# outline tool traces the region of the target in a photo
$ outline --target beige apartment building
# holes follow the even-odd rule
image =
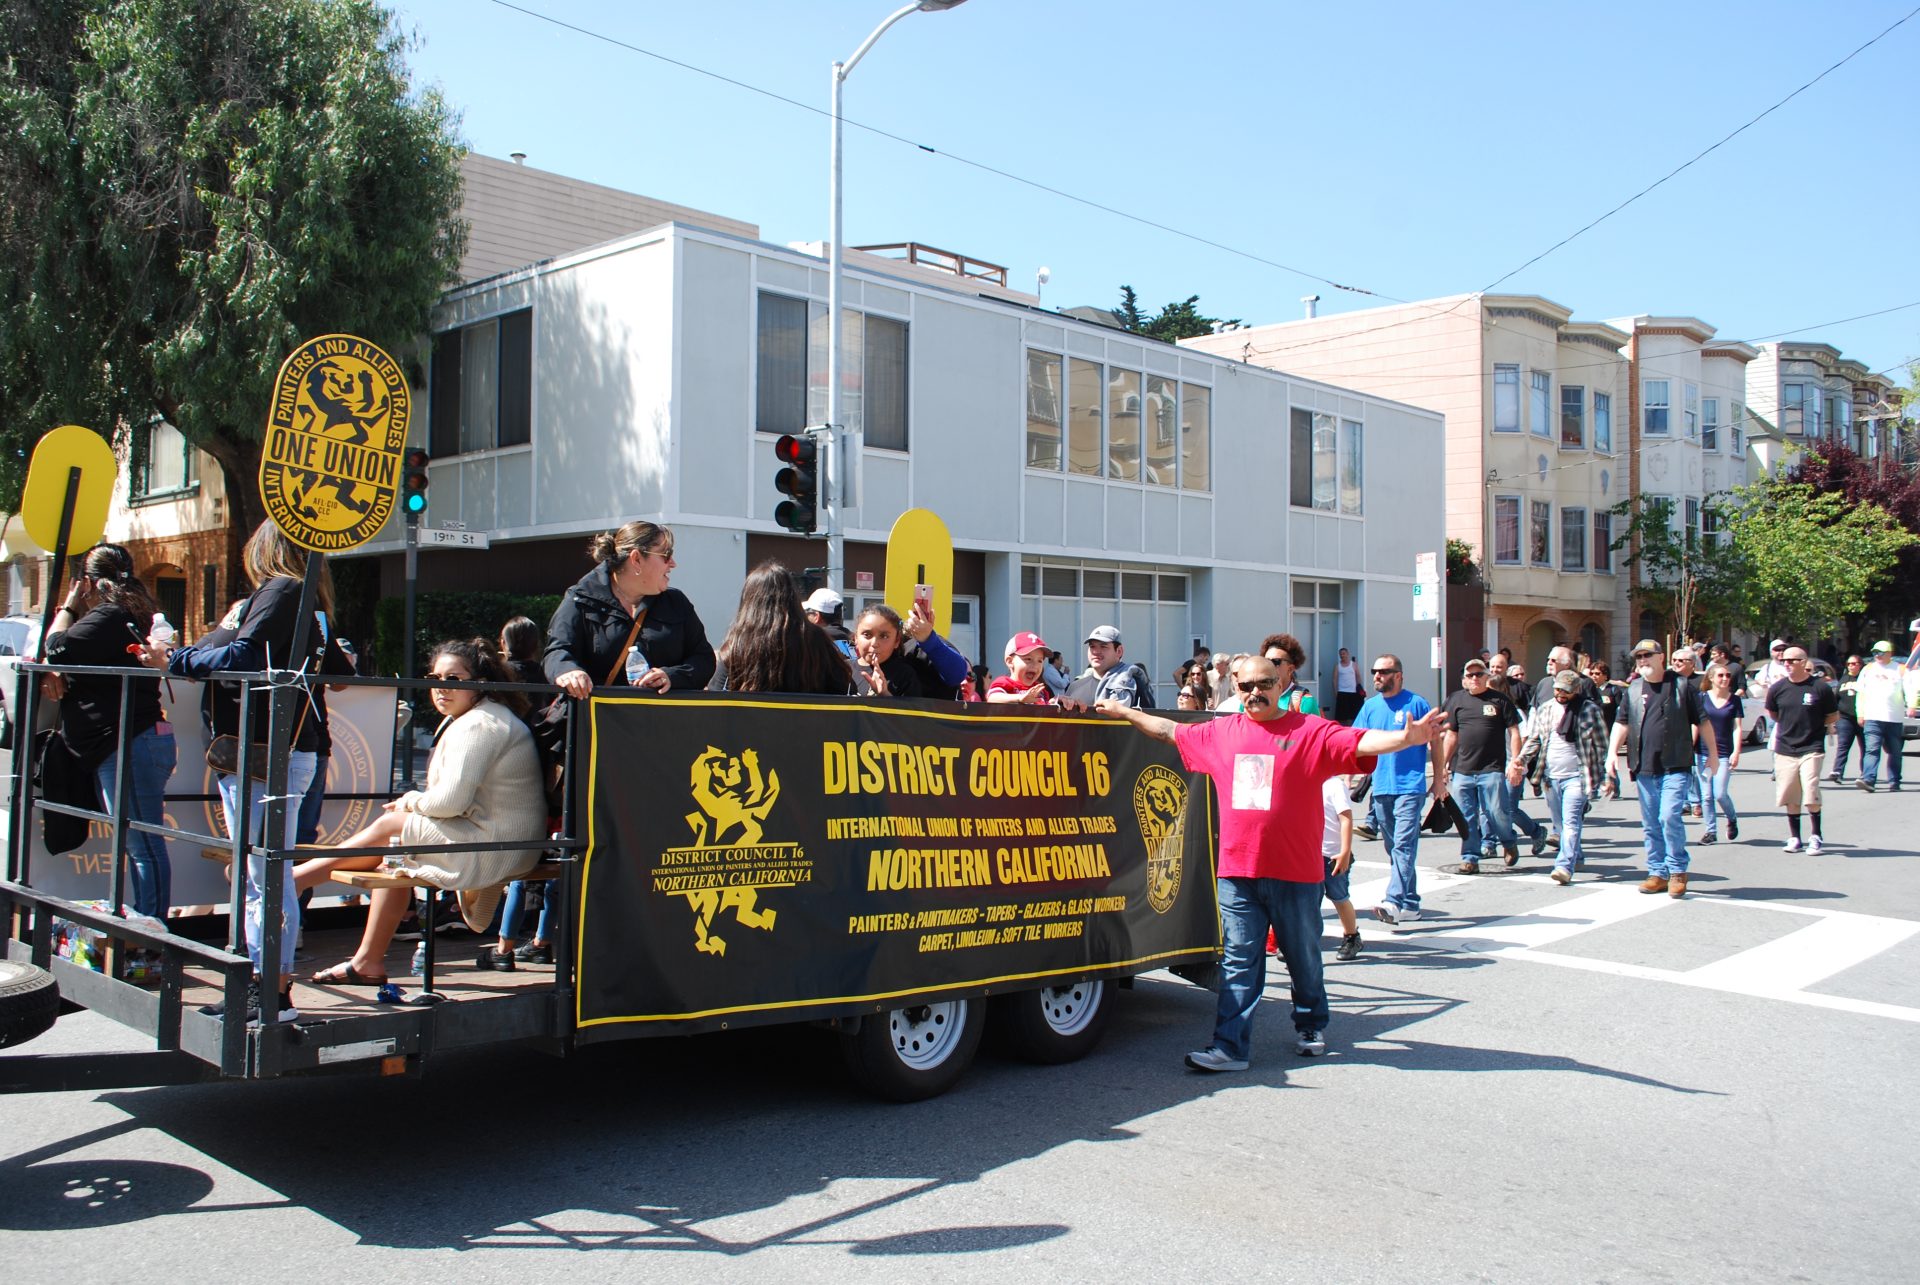
[[[1820,442],[1841,442],[1868,459],[1911,460],[1914,450],[1911,424],[1904,418],[1898,384],[1822,342],[1789,341],[1760,344],[1747,372],[1752,412],[1765,418],[1777,431],[1781,446],[1764,463],[1769,467],[1784,466],[1800,451]]]
[[[1474,650],[1507,646],[1539,676],[1548,649],[1561,642],[1615,662],[1631,642],[1627,599],[1613,544],[1618,522],[1612,507],[1632,493],[1629,334],[1613,325],[1573,320],[1571,310],[1537,295],[1463,295],[1243,329],[1183,341],[1187,346],[1441,411],[1447,423],[1444,473],[1432,483],[1444,489],[1447,536],[1471,544],[1485,580],[1484,624],[1476,629],[1450,601],[1449,674]]]

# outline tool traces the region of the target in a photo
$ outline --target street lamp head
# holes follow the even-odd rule
[[[918,9],[924,12],[935,12],[949,10],[965,2],[965,0],[919,0]]]

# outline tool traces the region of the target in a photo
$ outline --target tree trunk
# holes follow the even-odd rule
[[[223,582],[229,586],[229,598],[238,598],[248,583],[241,556],[244,545],[258,525],[267,519],[258,488],[258,472],[262,446],[259,441],[241,438],[230,432],[199,441],[194,444],[209,454],[221,468],[226,492],[226,572]]]

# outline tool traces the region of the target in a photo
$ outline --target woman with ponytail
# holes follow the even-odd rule
[[[436,888],[459,891],[462,916],[476,933],[489,927],[504,884],[537,864],[547,816],[539,764],[531,734],[518,713],[523,694],[434,686],[430,698],[443,719],[429,767],[426,787],[387,803],[383,815],[339,846],[353,848],[384,846],[399,838],[405,845],[526,841],[525,849],[469,852],[429,852],[405,857],[401,872]],[[383,957],[411,897],[411,889],[375,889],[362,942],[350,960],[312,976],[314,985],[379,985],[387,980]],[[427,678],[444,682],[501,683],[514,681],[489,640],[443,641],[432,652]],[[382,865],[379,855],[311,860],[296,866],[294,882],[299,889],[319,885],[336,869],[372,870]]]
[[[668,584],[675,565],[673,531],[649,521],[634,521],[592,538],[587,552],[597,565],[568,590],[550,622],[545,654],[545,675],[569,696],[583,699],[598,686],[627,686],[626,661],[629,651],[636,648],[648,667],[635,685],[647,692],[705,688],[715,671],[715,655],[690,599]]]
[[[101,543],[84,555],[83,574],[75,580],[53,621],[46,652],[49,665],[123,667],[146,663],[145,643],[158,607],[135,575],[132,557],[123,546]],[[44,690],[61,705],[62,733],[74,755],[95,769],[105,808],[111,811],[117,780],[115,749],[120,731],[121,679],[74,670],[46,676]],[[158,677],[133,680],[126,734],[128,816],[147,823],[164,824],[164,789],[176,763],[175,739],[161,709]],[[160,835],[129,829],[127,837],[131,902],[135,912],[164,921],[170,908],[170,862],[166,841]]]

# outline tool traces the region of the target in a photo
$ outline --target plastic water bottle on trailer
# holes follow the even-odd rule
[[[637,687],[641,679],[650,670],[651,666],[636,644],[629,647],[625,661],[625,675],[628,686]]]
[[[163,612],[156,611],[153,615],[147,641],[150,648],[157,649],[170,648],[176,636],[176,629],[167,619]]]
[[[417,945],[413,954],[410,966],[410,974],[414,976],[422,976],[425,970],[426,948],[426,942],[423,935],[421,942]]]

